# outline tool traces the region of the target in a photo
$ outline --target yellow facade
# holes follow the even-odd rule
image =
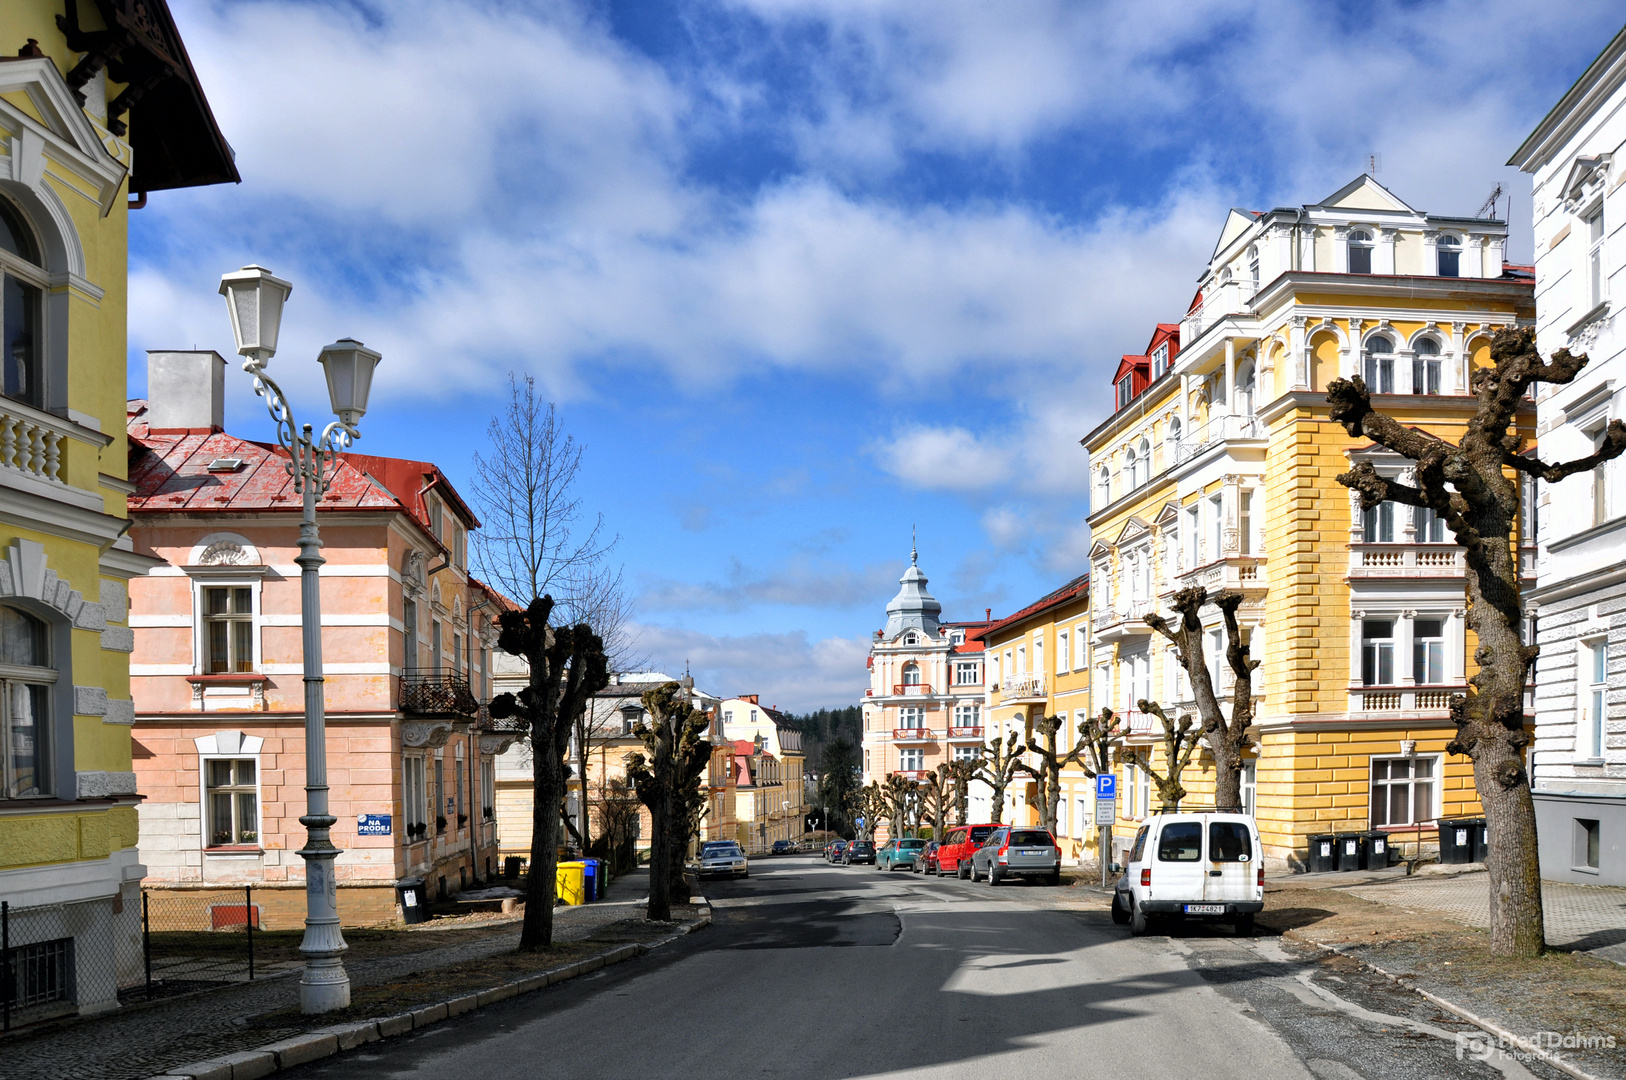
[[[1161,727],[1134,707],[1143,698],[1191,712],[1190,688],[1167,643],[1143,623],[1186,585],[1243,592],[1239,619],[1259,667],[1254,676],[1258,750],[1245,775],[1244,799],[1257,815],[1268,858],[1301,865],[1310,834],[1384,828],[1400,843],[1434,845],[1438,819],[1480,814],[1468,759],[1443,752],[1453,731],[1446,704],[1473,671],[1460,550],[1438,523],[1398,505],[1363,514],[1336,477],[1363,459],[1389,475],[1403,476],[1410,463],[1347,434],[1327,417],[1326,388],[1333,378],[1362,374],[1379,409],[1453,441],[1475,409],[1467,390],[1472,367],[1487,363],[1490,334],[1534,315],[1532,278],[1501,263],[1504,223],[1422,215],[1364,176],[1321,204],[1254,215],[1233,211],[1180,333],[1180,347],[1170,366],[1086,438],[1094,484],[1090,660],[1096,710],[1106,704],[1127,718],[1130,745],[1161,746]],[[1156,801],[1155,785],[1125,768],[1114,844],[1121,848]],[[1212,763],[1202,750],[1184,777],[1188,806],[1213,805]],[[1205,648],[1227,703],[1232,676],[1214,650],[1223,642],[1218,611],[1206,607]],[[1460,263],[1425,262],[1444,236]]]
[[[18,0],[0,13],[0,41],[37,43],[0,66],[0,232],[6,233],[0,264],[6,278],[4,376],[0,381],[0,605],[9,630],[31,629],[35,643],[7,645],[3,693],[7,695],[0,765],[0,893],[10,904],[10,944],[23,950],[72,937],[71,973],[20,1019],[117,1007],[119,987],[139,976],[139,862],[132,755],[127,582],[156,563],[135,553],[126,537],[127,456],[125,432],[128,196],[236,178],[228,151],[199,97],[177,106],[164,81],[197,82],[191,72],[166,69],[145,106],[120,96],[126,84],[152,69],[148,46],[130,43],[110,69],[82,63],[85,40],[57,28],[64,6],[49,0]],[[176,55],[184,56],[166,6],[156,3],[150,32]],[[101,6],[80,4],[80,31],[103,31]],[[140,148],[172,151],[143,162]]]
[[[1090,687],[1087,644],[1089,636],[1088,576],[1077,578],[1009,617],[996,621],[982,634],[990,673],[988,700],[988,738],[1007,740],[1011,731],[1022,732],[1024,744],[1035,739],[1034,720],[1057,715],[1064,721],[1056,736],[1058,752],[1064,754],[1078,743],[1078,724],[1090,713]],[[1094,856],[1097,845],[1093,819],[1093,781],[1080,765],[1072,762],[1061,771],[1061,798],[1055,830],[1064,861]],[[1007,790],[1003,822],[1036,826],[1042,818],[1035,779],[1020,773]],[[1028,754],[1025,760],[1036,767],[1040,764],[1036,755]]]

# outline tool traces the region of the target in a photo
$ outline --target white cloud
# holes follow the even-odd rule
[[[887,471],[916,487],[929,490],[974,491],[992,487],[1008,480],[1011,469],[1011,454],[1007,449],[982,442],[963,427],[943,428],[911,427],[874,448],[874,453]]]
[[[644,623],[636,627],[640,649],[651,656],[657,669],[679,672],[688,664],[700,689],[725,696],[756,692],[764,703],[789,711],[805,711],[822,707],[841,707],[859,702],[868,681],[866,667],[869,643],[865,638],[828,637],[814,641],[805,632],[717,635],[675,627]]]
[[[873,563],[858,569],[830,560],[798,556],[770,569],[748,567],[738,559],[731,560],[725,580],[704,582],[658,579],[643,581],[637,602],[641,610],[670,611],[739,611],[763,605],[826,609],[846,609],[876,605],[877,596],[889,596],[902,569],[898,565]]]

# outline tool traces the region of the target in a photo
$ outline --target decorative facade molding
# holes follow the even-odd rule
[[[58,612],[75,628],[100,632],[107,628],[106,610],[100,602],[89,602],[48,566],[44,546],[38,542],[16,537],[7,550],[7,557],[0,560],[0,597],[15,597],[32,599]]]
[[[448,720],[404,721],[401,727],[402,744],[411,748],[439,748],[445,746],[454,730],[454,724]]]

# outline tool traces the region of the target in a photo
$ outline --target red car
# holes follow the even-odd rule
[[[937,871],[939,875],[953,874],[963,879],[970,877],[971,856],[981,846],[988,836],[1001,827],[996,824],[985,824],[957,826],[949,830],[936,854]]]

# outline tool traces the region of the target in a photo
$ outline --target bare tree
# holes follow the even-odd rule
[[[526,609],[501,612],[498,648],[527,660],[530,681],[517,697],[507,692],[493,699],[488,710],[495,719],[513,718],[531,742],[533,767],[533,827],[526,909],[520,945],[522,951],[536,951],[551,945],[562,800],[566,789],[564,760],[573,723],[595,693],[609,683],[606,663],[598,639],[587,626],[548,626],[554,602],[547,595],[533,600]]]
[[[693,706],[688,691],[676,682],[669,682],[646,692],[641,699],[650,722],[639,721],[632,730],[643,742],[647,752],[627,755],[627,772],[640,799],[651,812],[652,838],[647,918],[659,921],[669,921],[673,884],[683,882],[683,867],[687,846],[686,835],[693,812],[693,790],[710,755],[710,744],[704,737],[708,730],[707,715]]]
[[[1473,371],[1471,385],[1478,405],[1459,442],[1453,443],[1374,411],[1363,379],[1337,379],[1328,387],[1329,415],[1353,437],[1365,437],[1415,462],[1413,483],[1384,477],[1367,461],[1336,479],[1359,494],[1363,509],[1388,501],[1430,510],[1442,518],[1464,550],[1468,622],[1478,642],[1470,694],[1454,696],[1450,710],[1457,734],[1446,750],[1469,757],[1489,825],[1490,949],[1499,956],[1535,956],[1545,948],[1534,808],[1524,753],[1531,739],[1525,728],[1524,696],[1528,672],[1539,648],[1524,641],[1522,600],[1514,535],[1520,504],[1518,473],[1551,483],[1591,469],[1626,452],[1626,423],[1611,420],[1595,453],[1567,462],[1549,465],[1524,449],[1516,424],[1535,383],[1569,384],[1589,361],[1562,349],[1543,363],[1530,328],[1498,330],[1491,345],[1492,366]]]
[[[950,802],[953,796],[953,783],[952,768],[949,763],[940,763],[928,775],[921,787],[924,816],[931,820],[934,840],[941,843],[945,831]]]
[[[612,777],[601,785],[593,804],[597,812],[612,869],[618,875],[632,869],[628,856],[637,833],[639,800],[630,783],[622,777]]]
[[[977,775],[977,759],[960,759],[947,764],[948,776],[953,786],[956,825],[968,825],[969,801],[969,784]]]
[[[1022,752],[1023,737],[1021,733],[1012,730],[1004,743],[997,736],[988,742],[978,763],[977,777],[988,783],[992,791],[991,824],[1001,824],[1006,790],[1017,772],[1023,769]]]
[[[895,773],[887,774],[881,786],[881,791],[885,802],[891,838],[895,839],[903,835],[912,793],[918,786],[918,782]]]
[[[1082,740],[1064,752],[1058,745],[1058,734],[1066,722],[1062,716],[1054,715],[1033,720],[1033,730],[1043,739],[1042,743],[1030,737],[1025,749],[1038,758],[1038,765],[1023,764],[1021,768],[1035,779],[1035,793],[1031,803],[1039,810],[1041,826],[1054,834],[1058,823],[1061,794],[1060,774],[1067,765],[1078,762],[1086,747]]]
[[[1077,760],[1084,772],[1093,779],[1100,775],[1112,772],[1113,767],[1114,749],[1125,734],[1120,726],[1120,718],[1109,708],[1103,707],[1099,715],[1095,717],[1086,717],[1078,726],[1080,737],[1080,754]]]
[[[871,840],[875,834],[876,824],[888,811],[887,797],[878,783],[873,781],[868,785],[862,788],[857,792],[856,807],[860,816],[860,826],[857,830],[858,839]]]
[[[1124,747],[1120,752],[1121,760],[1135,765],[1147,773],[1158,788],[1162,812],[1176,812],[1187,793],[1182,783],[1182,775],[1199,743],[1199,737],[1189,714],[1179,716],[1178,722],[1168,716],[1160,704],[1143,699],[1137,703],[1139,710],[1159,717],[1163,731],[1164,769],[1161,773],[1153,767],[1151,754],[1145,749]]]
[[[1236,614],[1244,597],[1234,590],[1222,590],[1210,599],[1222,616],[1227,643],[1226,660],[1233,673],[1232,707],[1228,718],[1217,696],[1202,649],[1203,629],[1199,610],[1210,601],[1205,589],[1199,586],[1177,591],[1171,605],[1180,618],[1173,626],[1160,613],[1147,614],[1145,622],[1174,645],[1177,661],[1185,671],[1191,686],[1203,737],[1207,743],[1215,763],[1215,809],[1241,811],[1241,774],[1245,763],[1243,753],[1254,744],[1247,731],[1253,722],[1252,674],[1260,662],[1249,657],[1249,645],[1243,641]],[[1163,716],[1166,732],[1170,722]]]
[[[557,595],[565,612],[586,601],[579,594],[597,566],[615,546],[616,539],[605,540],[602,515],[596,515],[582,537],[576,534],[585,514],[575,488],[582,462],[582,449],[560,426],[553,403],[538,398],[533,376],[511,377],[508,407],[488,424],[489,454],[475,454],[471,496],[483,526],[473,534],[474,557],[482,578],[512,598]]]

